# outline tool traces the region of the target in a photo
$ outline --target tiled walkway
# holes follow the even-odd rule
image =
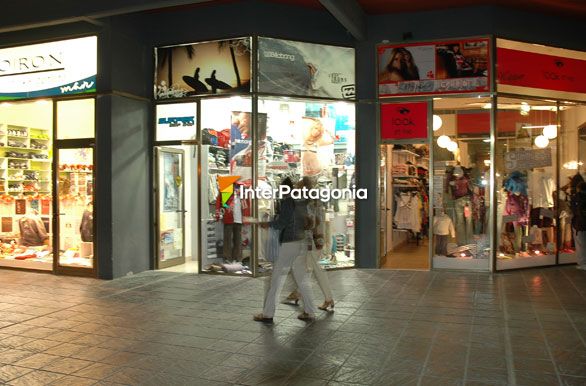
[[[261,308],[264,283],[260,279],[152,272],[110,282],[12,271],[0,271],[0,383],[19,385],[53,384],[58,385],[124,384],[159,385],[393,385],[586,385],[586,273],[568,267],[515,272],[497,275],[430,272],[347,270],[330,273],[336,297],[336,312],[320,314],[318,320],[308,325],[296,319],[295,307],[280,305],[273,327],[253,322],[250,317]],[[315,287],[316,302],[323,299]]]

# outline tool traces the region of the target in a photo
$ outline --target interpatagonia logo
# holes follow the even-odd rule
[[[240,176],[222,176],[218,175],[217,180],[219,188],[221,195],[221,202],[223,207],[228,207],[227,203],[229,199],[233,196],[234,192],[234,183],[239,180]]]

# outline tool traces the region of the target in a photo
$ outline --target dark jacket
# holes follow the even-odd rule
[[[290,197],[287,197],[280,201],[278,216],[274,220],[270,222],[270,226],[280,231],[280,242],[284,243],[304,240],[305,235],[304,230],[304,226],[307,209],[306,208],[306,202],[302,200],[295,200]]]
[[[573,216],[572,219],[572,226],[574,230],[579,231],[586,231],[586,192],[581,191],[576,193],[572,196],[571,203],[571,208]]]

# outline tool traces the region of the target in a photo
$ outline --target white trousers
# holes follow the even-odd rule
[[[263,311],[263,315],[270,318],[274,317],[277,299],[280,299],[281,292],[289,272],[292,268],[294,278],[297,284],[305,312],[313,316],[317,311],[312,299],[310,291],[310,275],[306,268],[306,261],[305,257],[307,250],[305,241],[296,241],[281,244],[279,256],[274,265],[271,280],[271,284],[266,296]]]
[[[317,282],[324,296],[326,301],[333,300],[333,296],[326,270],[323,269],[318,262],[321,255],[321,251],[314,249],[309,257],[312,270],[314,273]]]

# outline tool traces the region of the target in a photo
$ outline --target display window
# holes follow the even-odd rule
[[[56,102],[41,100],[30,102],[5,102],[0,105],[0,168],[1,216],[2,226],[0,234],[1,241],[0,266],[53,271],[55,267],[94,268],[94,201],[93,148],[63,149],[54,141],[54,113],[58,114],[56,130],[63,128],[61,132],[71,136],[75,133],[72,129],[71,119],[75,119],[76,132],[89,137],[94,137],[94,98]],[[54,172],[58,178],[53,181]],[[57,229],[54,222],[57,218]]]
[[[559,130],[558,138],[559,148],[559,179],[556,199],[558,219],[557,245],[558,251],[558,263],[563,264],[571,263],[586,264],[584,250],[577,250],[585,247],[580,238],[583,234],[583,224],[580,220],[581,211],[578,207],[579,198],[577,194],[578,186],[586,176],[586,104],[562,102],[558,104]],[[575,229],[571,228],[573,223]]]
[[[156,234],[157,268],[163,268],[199,260],[200,272],[237,275],[261,275],[272,271],[276,238],[259,222],[268,222],[278,216],[280,196],[276,192],[284,178],[289,177],[299,189],[302,183],[320,194],[318,209],[325,219],[322,223],[325,242],[319,261],[325,269],[355,266],[354,245],[355,197],[351,192],[355,184],[355,105],[341,101],[354,98],[354,49],[260,37],[253,37],[156,48],[155,99],[191,98],[184,103],[159,103],[156,107],[155,159],[156,175],[155,203],[158,211]],[[334,190],[345,191],[339,195],[324,195]],[[255,69],[251,60],[254,54],[257,58]]]
[[[206,99],[201,101],[201,198],[201,271],[208,272],[252,275],[253,233],[251,220],[253,212],[253,199],[240,199],[239,190],[252,185],[253,162],[252,145],[252,103],[249,97],[222,98]],[[225,176],[229,180],[222,180]]]
[[[433,206],[431,224],[433,267],[438,268],[488,270],[491,254],[491,226],[490,215],[491,169],[490,118],[492,106],[491,97],[473,98],[438,98],[433,101],[432,129],[433,133],[433,195],[431,199]]]
[[[331,195],[326,194],[334,191],[349,192],[356,185],[355,162],[355,112],[353,103],[341,102],[324,102],[275,98],[260,98],[258,106],[259,114],[257,144],[258,159],[257,176],[257,185],[260,189],[268,191],[278,189],[281,181],[288,176],[299,187],[303,186],[320,190],[319,208],[324,217],[323,232],[325,243],[320,252],[319,264],[327,269],[334,268],[353,267],[355,263],[355,197],[350,194],[335,198]],[[270,247],[268,234],[270,230],[261,228],[259,232],[258,249],[259,269],[262,273],[271,267]],[[267,221],[273,218],[278,211],[278,200],[271,198],[257,199],[259,221]]]
[[[406,245],[396,234],[406,227],[398,213],[407,213],[411,203],[400,199],[420,193],[395,195],[400,174],[404,170],[412,184],[424,187],[409,171],[417,166],[420,148],[430,145],[429,199],[430,205],[428,235],[430,242],[429,254],[433,268],[483,270],[503,270],[573,263],[583,264],[582,237],[586,229],[581,207],[586,208],[581,189],[585,177],[583,136],[586,131],[584,75],[585,53],[538,45],[496,39],[497,63],[493,86],[485,82],[491,79],[489,66],[477,74],[477,83],[460,71],[457,78],[438,81],[441,71],[453,56],[465,65],[474,65],[482,57],[489,61],[492,57],[487,39],[464,39],[457,46],[440,43],[416,43],[405,46],[381,46],[378,53],[391,59],[379,63],[391,63],[383,69],[394,76],[410,66],[421,75],[422,62],[431,69],[426,76],[412,79],[379,78],[379,95],[419,94],[409,99],[383,100],[380,111],[381,161],[379,170],[380,242],[382,266],[402,253]],[[497,93],[466,95],[475,86],[486,86]],[[456,86],[462,86],[458,93],[463,95],[425,97],[420,95],[453,93]],[[421,228],[425,240],[425,220],[423,215],[409,235]],[[409,254],[409,268],[414,265],[419,256],[413,246]],[[431,55],[435,52],[435,60],[423,61],[424,53]],[[426,106],[431,106],[429,115],[424,114]],[[418,192],[425,189],[404,186]],[[449,88],[432,90],[433,85]],[[424,134],[426,129],[431,135],[428,139]],[[426,117],[427,125],[420,124]],[[417,215],[423,212],[413,209]]]
[[[46,270],[53,270],[52,235],[52,169],[53,105],[49,100],[23,103],[0,103],[0,190],[1,194],[0,205],[2,227],[0,235],[1,239],[0,266]]]

